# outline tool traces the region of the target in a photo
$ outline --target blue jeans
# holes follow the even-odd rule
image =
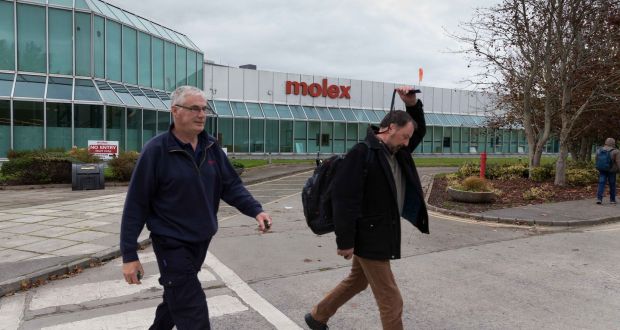
[[[599,181],[597,195],[597,199],[602,201],[606,183],[608,182],[610,187],[610,202],[616,202],[616,173],[612,173],[607,171],[599,171]]]

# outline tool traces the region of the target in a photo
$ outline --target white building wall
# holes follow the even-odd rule
[[[206,94],[208,99],[213,99],[213,66],[208,65],[204,67],[203,74],[204,90]]]
[[[243,90],[244,88],[243,96],[244,100],[253,102],[257,102],[259,99],[259,73],[257,70],[243,69]]]
[[[228,90],[228,67],[217,66],[213,66],[213,99],[229,99]]]
[[[255,102],[280,103],[336,107],[367,108],[388,110],[390,106],[393,88],[406,84],[367,81],[351,79],[278,72],[244,69],[206,64],[204,70],[204,76],[205,92],[210,99],[234,100]],[[483,116],[491,101],[490,96],[483,93],[426,86],[416,86],[422,91],[418,96],[425,105],[425,112],[467,114]],[[327,78],[327,85],[350,86],[349,92],[351,99],[339,98],[334,99],[322,96],[314,97],[302,95],[301,90],[299,95],[286,94],[286,81],[304,82],[309,86],[313,83],[317,83],[323,88],[322,80]],[[395,109],[404,109],[404,104],[397,95],[395,101]]]
[[[351,108],[358,108],[362,106],[362,81],[360,80],[353,80],[352,78],[351,82],[350,97],[351,95],[350,104]]]
[[[229,68],[228,77],[229,77],[228,88],[229,99],[237,101],[241,101],[244,100],[244,92],[243,94],[244,80],[243,69],[237,68]]]
[[[273,101],[276,103],[286,103],[287,100],[285,90],[285,83],[288,76],[286,73],[274,72],[274,80]]]
[[[267,71],[258,71],[259,79],[259,102],[272,103],[273,101],[274,79],[274,72]]]
[[[345,98],[340,98],[340,96],[337,100],[337,106],[342,107],[348,108],[351,107],[351,101],[353,97],[353,95],[351,95],[351,92],[353,87],[352,86],[350,90],[349,88],[349,93],[351,97],[351,99]],[[340,78],[338,80],[338,85],[341,86],[351,86],[352,83],[350,79]]]

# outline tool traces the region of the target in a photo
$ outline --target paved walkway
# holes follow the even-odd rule
[[[87,267],[92,263],[120,256],[119,245],[120,222],[127,186],[114,186],[102,190],[72,191],[70,185],[61,185],[50,188],[33,186],[29,189],[7,190],[0,191],[0,257],[0,296],[20,288],[20,286],[46,279],[53,275],[62,275],[77,267]],[[311,171],[313,167],[307,164],[292,164],[261,167],[248,170],[241,176],[245,184],[252,184],[301,172]],[[138,240],[144,244],[148,244],[148,231],[144,230]],[[236,211],[222,203],[220,215]]]
[[[110,187],[104,190],[72,191],[70,185],[54,188],[0,191],[0,296],[40,280],[44,280],[53,275],[62,275],[77,267],[87,267],[93,263],[119,256],[118,245],[121,215],[127,187],[120,186]],[[486,212],[479,214],[457,214],[484,220],[540,225],[568,226],[596,224],[608,221],[620,220],[618,208],[610,204],[596,205],[593,200],[589,200],[527,206]],[[241,177],[247,185],[311,170],[312,164],[269,166],[247,170]],[[450,168],[420,168],[419,171],[425,193],[432,182],[432,176],[438,173],[454,171]],[[142,244],[148,244],[148,233],[145,229],[140,238]],[[236,212],[232,208],[224,206],[220,213]],[[446,210],[431,208],[436,211],[454,213]]]

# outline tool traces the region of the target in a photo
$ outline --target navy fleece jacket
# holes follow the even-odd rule
[[[203,131],[199,136],[199,147],[204,148],[200,161],[196,162],[193,155],[182,149],[171,132],[173,124],[169,131],[153,138],[144,147],[133,172],[125,202],[121,225],[120,246],[124,262],[138,261],[137,248],[137,239],[145,224],[152,234],[170,237],[187,242],[203,242],[214,236],[218,229],[217,216],[220,199],[233,206],[247,216],[254,217],[263,211],[261,204],[254,199],[244,186],[223,151],[213,138]]]

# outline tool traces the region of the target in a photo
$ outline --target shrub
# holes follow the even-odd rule
[[[72,148],[71,150],[67,152],[68,157],[72,162],[79,163],[101,163],[103,160],[100,158],[89,153],[87,149],[85,148]]]
[[[504,166],[498,169],[498,177],[502,179],[526,178],[528,177],[528,168],[526,164],[522,163]]]
[[[465,178],[478,175],[480,171],[480,167],[479,164],[467,162],[460,166],[459,169],[454,173],[460,178]]]
[[[130,181],[132,173],[139,156],[139,153],[132,151],[126,152],[121,152],[118,157],[115,157],[108,162],[108,165],[111,169],[112,175],[114,179],[121,181]]]
[[[533,187],[526,191],[522,195],[525,200],[533,200],[537,199],[546,200],[554,196],[556,194],[551,190],[547,190],[543,187]]]
[[[245,165],[242,163],[236,160],[230,160],[231,163],[234,168],[241,168],[241,169],[245,168]]]
[[[597,170],[591,167],[586,169],[570,168],[566,170],[566,179],[569,184],[575,186],[582,186],[598,182],[599,175]]]
[[[541,182],[546,181],[552,178],[552,174],[550,169],[547,167],[541,166],[539,167],[535,167],[530,170],[530,179],[536,182]]]
[[[454,188],[465,191],[478,192],[487,192],[491,191],[491,188],[487,182],[487,181],[481,178],[473,176],[470,176],[463,180],[459,186]]]
[[[71,183],[71,163],[68,159],[41,154],[37,155],[33,153],[30,155],[21,154],[17,158],[13,158],[8,162],[4,163],[0,170],[5,178],[7,183],[14,184],[32,184],[55,183]]]

